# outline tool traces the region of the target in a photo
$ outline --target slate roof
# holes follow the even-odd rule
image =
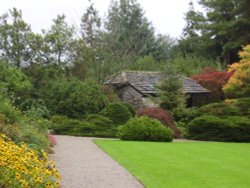
[[[143,95],[149,95],[157,94],[157,89],[154,87],[162,81],[163,75],[163,74],[159,72],[141,71],[123,71],[109,77],[105,79],[104,84],[116,86],[115,87],[126,85],[130,85]],[[189,78],[185,77],[183,77],[184,83],[183,88],[184,86],[184,93],[188,94],[195,93],[209,93],[209,91],[201,86],[201,85],[197,83],[193,80]]]

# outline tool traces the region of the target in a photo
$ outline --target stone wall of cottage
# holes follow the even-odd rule
[[[119,88],[118,93],[119,97],[123,100],[121,101],[127,102],[134,106],[135,108],[139,108],[143,107],[142,95],[132,87],[128,85],[129,86],[125,86],[121,88]]]

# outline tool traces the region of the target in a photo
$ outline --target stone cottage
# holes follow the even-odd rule
[[[146,106],[153,106],[153,103],[149,101],[151,97],[157,97],[158,91],[155,86],[161,82],[163,78],[163,74],[159,72],[139,71],[123,71],[109,77],[105,79],[104,84],[108,85],[113,87],[118,94],[118,95],[123,101],[131,104],[135,107],[138,108]],[[187,107],[198,106],[203,102],[208,100],[209,94],[210,92],[197,83],[193,80],[184,76],[183,79],[184,93],[187,97],[186,101]]]

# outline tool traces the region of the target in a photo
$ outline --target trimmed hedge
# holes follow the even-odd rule
[[[125,125],[121,126],[119,133],[119,137],[123,140],[145,141],[151,141],[168,142],[172,141],[173,135],[172,137],[172,133],[170,129],[165,127],[160,121],[152,119],[148,117],[137,117],[139,118],[134,118],[129,120]]]
[[[249,142],[250,140],[250,123],[249,119],[242,117],[227,117],[221,118],[214,116],[209,116],[206,115],[196,118],[188,124],[187,129],[187,137],[191,139],[199,140],[212,141],[222,141]]]
[[[153,119],[159,120],[161,123],[172,130],[174,135],[174,138],[179,138],[181,136],[181,132],[180,131],[175,125],[173,121],[173,117],[172,116],[169,112],[164,110],[160,108],[141,108],[143,109],[139,109],[136,111],[136,115],[140,117],[141,116],[145,116],[149,117]]]
[[[100,112],[100,115],[102,115],[108,118],[112,121],[114,125],[120,125],[124,124],[131,118],[131,114],[126,106],[121,103],[111,103],[104,109]]]

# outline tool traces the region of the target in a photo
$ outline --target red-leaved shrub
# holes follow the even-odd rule
[[[158,120],[167,127],[169,127],[173,132],[174,138],[179,138],[181,134],[180,130],[176,127],[173,121],[173,117],[172,116],[169,112],[164,110],[160,108],[141,108],[136,111],[136,115],[139,116],[145,116],[149,117],[153,119],[157,119]]]
[[[208,69],[204,69],[204,72],[200,74],[194,75],[191,78],[198,82],[202,86],[210,91],[212,96],[218,99],[224,99],[224,94],[222,89],[223,87],[223,85],[225,85],[233,74],[234,73],[230,73],[222,71],[214,71],[210,69],[206,68]]]

